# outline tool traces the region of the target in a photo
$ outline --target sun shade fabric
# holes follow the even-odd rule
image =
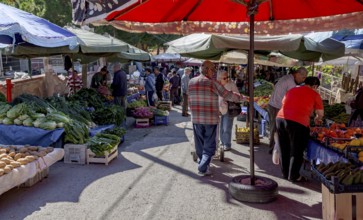
[[[56,47],[69,46],[72,50],[77,44],[77,40],[75,35],[68,31],[44,19],[29,13],[7,5],[0,3],[0,35],[6,35],[14,39],[16,34],[20,35],[19,42],[12,41],[15,43],[20,43],[27,42],[34,45],[38,46],[51,48]]]
[[[249,29],[249,17],[246,12],[246,7],[231,0],[206,0],[202,1],[198,0],[157,0],[139,1],[132,0],[128,1],[117,1],[125,6],[119,10],[109,10],[105,12],[106,18],[102,19],[96,19],[92,22],[90,17],[88,21],[97,24],[110,24],[120,29],[135,32],[186,34],[195,33],[218,33],[235,34],[248,33]],[[363,27],[363,5],[361,1],[353,0],[338,1],[324,0],[293,0],[289,1],[283,0],[275,0],[273,1],[264,1],[259,5],[258,12],[255,16],[255,31],[257,35],[278,35],[292,33],[300,33],[306,30],[333,30],[345,28],[356,28]],[[76,0],[73,6],[73,11],[77,11],[81,2],[90,2],[92,1]],[[93,4],[84,5],[84,10],[90,13],[95,10]],[[88,14],[88,17],[93,16],[97,18],[97,14],[93,15]]]

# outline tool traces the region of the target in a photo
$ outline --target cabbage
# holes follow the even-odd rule
[[[33,125],[33,120],[31,118],[27,118],[27,119],[23,121],[23,125],[26,126],[32,127]]]
[[[64,123],[63,122],[59,122],[58,124],[57,122],[57,128],[63,128],[64,127]]]
[[[27,119],[28,117],[29,119],[29,115],[25,114],[21,115],[17,118],[22,121],[23,121]]]
[[[17,118],[15,119],[14,120],[14,124],[19,125],[23,125],[23,121]]]
[[[13,123],[13,119],[9,118],[5,118],[4,120],[3,118],[3,124],[8,125],[12,125]]]
[[[7,112],[7,117],[10,118],[14,119],[27,112],[27,107],[25,103],[21,103],[19,104],[18,104],[14,106],[8,111]]]
[[[33,126],[38,128],[40,124],[46,121],[46,118],[44,117],[40,117],[38,118],[34,121],[33,122]]]
[[[52,130],[56,129],[57,123],[54,121],[46,121],[44,122],[43,122],[39,124],[39,128],[47,130]]]

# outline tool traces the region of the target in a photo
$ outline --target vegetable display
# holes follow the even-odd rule
[[[136,118],[152,118],[154,114],[153,113],[150,109],[151,108],[145,107],[138,107],[140,108],[136,108],[133,112],[133,116]]]
[[[102,132],[97,134],[94,137],[90,138],[88,142],[87,141],[87,146],[92,152],[96,154],[96,156],[104,156],[105,154],[105,152],[111,153],[111,150],[120,143],[120,137],[117,136],[112,134],[107,134]]]

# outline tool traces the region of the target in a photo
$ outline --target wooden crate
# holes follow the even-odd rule
[[[90,149],[87,149],[87,164],[92,163],[103,163],[106,165],[113,159],[118,157],[118,143],[111,151],[109,154],[106,150],[104,153],[105,156],[101,157],[96,156]]]
[[[143,128],[150,127],[150,119],[148,118],[136,118],[135,123],[135,127],[138,128]]]
[[[345,193],[335,194],[330,192],[326,186],[322,184],[322,207],[323,219],[326,220],[336,219],[337,220],[349,220],[354,219],[359,220],[363,220],[363,192],[359,193]]]

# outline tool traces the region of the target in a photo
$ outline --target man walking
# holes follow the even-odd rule
[[[199,159],[198,170],[198,174],[202,176],[211,175],[211,171],[209,169],[209,165],[216,149],[216,138],[217,126],[219,123],[219,112],[218,95],[228,101],[239,102],[243,102],[243,96],[238,93],[226,90],[223,85],[222,85],[214,79],[215,71],[215,65],[210,61],[204,61],[202,67],[202,73],[200,76],[192,78],[189,83],[189,101],[191,112],[196,153]]]
[[[187,117],[189,116],[188,111],[188,98],[189,90],[188,92],[189,86],[189,85],[191,69],[190,67],[186,67],[185,69],[184,67],[184,73],[181,79],[181,88],[183,101],[182,108],[182,116]]]

